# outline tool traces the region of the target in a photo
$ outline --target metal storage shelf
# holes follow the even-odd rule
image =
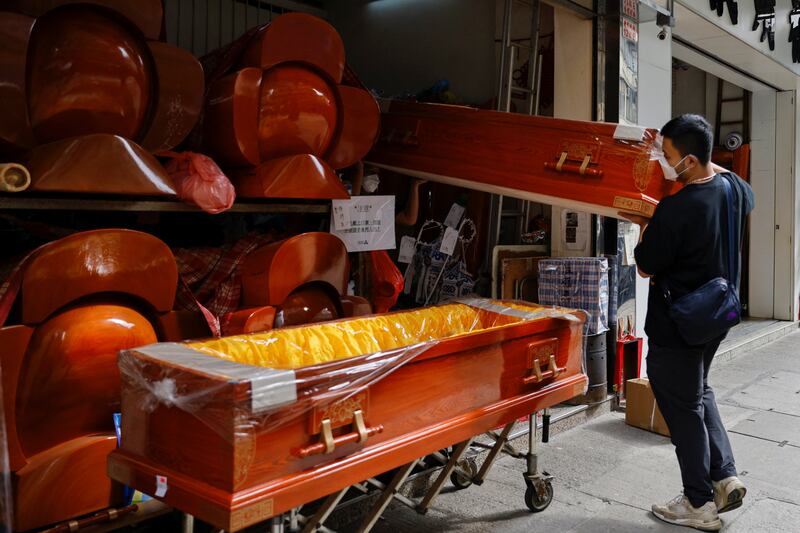
[[[200,209],[176,200],[162,199],[121,198],[117,199],[62,196],[36,196],[13,194],[1,194],[0,199],[0,210],[42,210],[65,211],[116,211],[139,212],[179,212],[202,213]],[[250,200],[248,201],[237,201],[228,212],[245,213],[286,214],[290,213],[325,214],[330,212],[330,201],[313,202],[269,200]]]

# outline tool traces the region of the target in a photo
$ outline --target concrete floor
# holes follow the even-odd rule
[[[679,472],[672,445],[667,438],[627,426],[622,413],[608,413],[588,423],[555,436],[542,450],[540,465],[554,476],[555,501],[543,513],[531,514],[524,505],[523,462],[507,457],[500,459],[483,486],[454,492],[449,485],[426,516],[421,516],[400,504],[392,504],[373,531],[381,533],[422,531],[509,532],[594,532],[686,531],[657,520],[648,512],[652,503],[669,500],[681,491]],[[729,432],[741,477],[749,492],[741,509],[721,515],[725,531],[730,533],[773,532],[786,533],[800,531],[800,332],[794,332],[765,345],[715,362],[710,379],[716,392],[721,412]]]

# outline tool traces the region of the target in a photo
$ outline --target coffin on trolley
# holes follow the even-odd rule
[[[585,392],[587,381],[582,369],[583,313],[518,303],[473,299],[430,308],[191,343],[161,343],[120,353],[122,385],[122,446],[109,457],[109,475],[223,529],[234,531],[302,505],[543,408],[548,407]]]
[[[558,119],[482,110],[467,107],[388,100],[382,103],[381,134],[379,141],[366,158],[370,163],[405,174],[448,184],[615,217],[620,209],[651,217],[659,200],[677,190],[677,184],[664,179],[656,157],[660,150],[656,130],[615,124]]]

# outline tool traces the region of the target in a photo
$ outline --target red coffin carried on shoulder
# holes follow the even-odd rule
[[[458,106],[385,100],[380,140],[366,158],[371,163],[405,174],[444,183],[615,217],[620,210],[651,216],[659,200],[675,191],[679,185],[664,179],[655,155],[656,130],[633,126],[559,119],[498,112]]]
[[[161,343],[122,352],[119,361],[122,383],[122,447],[109,455],[109,476],[227,531],[235,531],[324,496],[582,393],[588,381],[582,370],[583,313],[519,303],[474,299],[422,310],[392,313],[192,343]]]

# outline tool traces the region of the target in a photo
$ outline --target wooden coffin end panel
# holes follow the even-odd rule
[[[199,311],[173,310],[166,313],[158,315],[154,321],[157,327],[159,340],[163,342],[175,342],[190,339],[198,339],[211,337],[212,333],[208,323],[204,316]]]
[[[358,162],[368,153],[377,139],[380,127],[380,113],[377,102],[369,92],[361,89],[345,86],[339,86],[338,89],[341,101],[340,126],[337,137],[326,155],[327,162],[335,169],[345,168]]]
[[[343,311],[345,317],[355,317],[364,316],[372,314],[372,307],[370,303],[366,298],[348,295],[341,296],[341,300]]]
[[[24,272],[21,291],[23,323],[38,324],[61,307],[86,296],[105,292],[127,294],[138,298],[150,305],[156,311],[164,313],[172,309],[177,288],[177,266],[171,251],[162,241],[151,235],[131,230],[107,229],[78,233],[47,245],[30,261]]]
[[[190,53],[170,44],[149,41],[148,46],[155,65],[158,82],[158,90],[155,96],[154,109],[148,130],[140,144],[144,149],[155,153],[175,147],[186,137],[196,123],[202,108],[204,93],[204,76],[202,67],[197,59]]]
[[[116,507],[122,505],[122,486],[112,481],[106,474],[106,465],[108,454],[117,447],[116,436],[112,434],[92,436],[76,439],[32,457],[26,466],[13,474],[14,488],[14,531],[27,531],[110,507]]]
[[[28,45],[35,19],[20,14],[4,12],[0,14],[0,74],[0,114],[3,118],[0,122],[0,150],[5,148],[9,151],[31,148],[34,143],[33,133],[28,114],[26,83],[26,69]]]
[[[124,17],[141,31],[147,39],[158,40],[160,36],[163,16],[163,5],[161,0],[9,0],[12,8],[33,17],[39,17],[58,7],[73,4],[85,4],[99,6],[111,10]]]
[[[271,306],[263,306],[261,307],[254,307],[237,310],[229,315],[223,327],[223,335],[235,335],[267,331],[273,328],[275,320],[276,308]]]
[[[233,174],[233,181],[238,197],[247,198],[310,199],[348,199],[349,195],[340,180],[327,163],[313,155],[304,154],[285,157],[268,161],[255,168]]]
[[[302,13],[288,13],[276,18],[253,42],[245,54],[243,61],[244,66],[259,67],[265,70],[282,63],[293,62],[306,63],[326,74],[335,85],[341,83],[345,64],[345,54],[344,45],[336,29],[321,18]]]
[[[30,172],[32,182],[29,190],[36,191],[107,194],[119,194],[137,196],[172,196],[176,194],[173,183],[158,160],[135,143],[122,137],[105,134],[93,134],[41,145],[30,151],[26,164]]]
[[[154,97],[153,90],[157,84],[146,44],[138,30],[105,9],[85,4],[76,4],[48,12],[37,20],[33,28],[29,49],[27,67],[28,108],[31,122],[37,142],[48,143],[85,135],[100,133],[117,135],[138,141],[146,125],[149,111]]]
[[[250,425],[250,414],[259,401],[287,401],[294,396],[294,388],[282,390],[266,398],[253,398],[250,379],[238,375],[266,378],[271,371],[233,363],[194,352],[174,343],[165,343],[121,352],[118,361],[121,376],[122,428],[122,451],[189,476],[201,472],[198,478],[211,485],[231,491],[244,476],[255,453],[255,428]],[[287,372],[276,372],[281,377]]]
[[[204,150],[223,164],[236,167],[255,166],[260,162],[258,135],[259,104],[263,71],[259,68],[244,68],[213,83],[210,88],[203,123],[203,134]]]
[[[3,346],[2,367],[3,407],[5,419],[6,441],[8,446],[9,468],[12,472],[20,469],[28,462],[21,445],[17,431],[16,414],[16,400],[19,378],[33,329],[26,326],[9,326],[0,329],[0,346]]]
[[[19,375],[16,393],[16,430],[18,438],[27,457],[42,453],[67,441],[83,436],[113,431],[113,413],[119,409],[119,371],[116,363],[118,350],[156,342],[156,335],[150,322],[135,310],[118,305],[91,304],[72,308],[59,313],[38,326],[31,337]]]
[[[242,301],[245,306],[281,305],[291,293],[301,286],[309,283],[320,282],[330,285],[338,295],[346,293],[346,287],[349,274],[349,262],[345,246],[339,238],[329,233],[315,232],[300,235],[262,247],[249,254],[241,266],[242,290]]]

